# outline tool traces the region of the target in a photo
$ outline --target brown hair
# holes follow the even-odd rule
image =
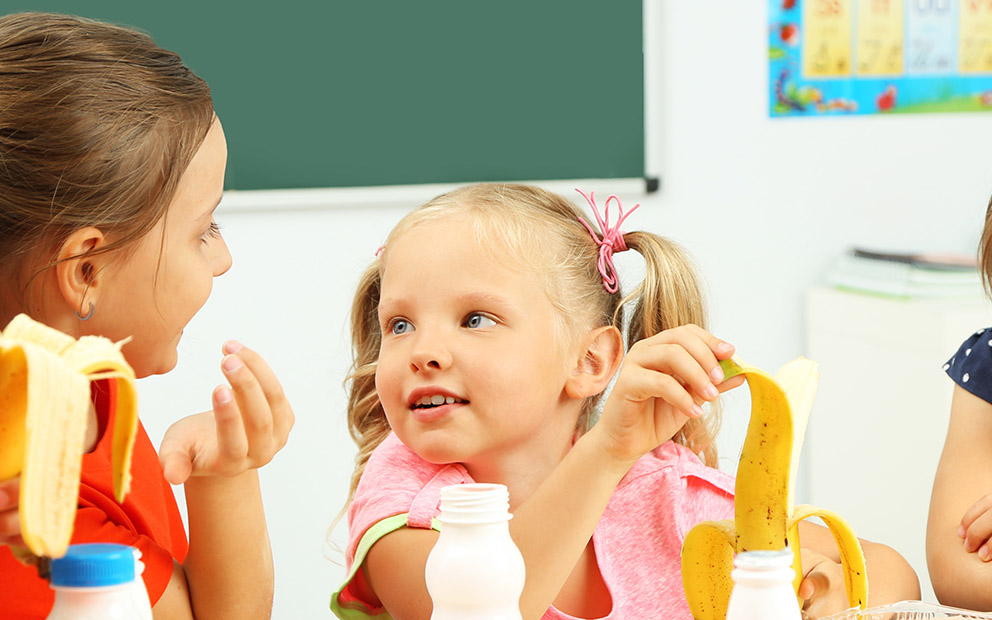
[[[983,285],[987,294],[992,295],[992,199],[991,197],[986,210],[985,222],[978,249],[978,259]]]
[[[54,265],[56,254],[68,235],[84,226],[95,226],[114,239],[101,252],[126,248],[149,231],[164,215],[181,176],[207,134],[214,118],[210,88],[174,53],[157,47],[150,37],[136,30],[73,16],[43,13],[20,13],[0,17],[0,277],[6,297],[0,298],[0,320],[24,309],[26,289],[35,276]]]
[[[381,336],[378,317],[381,265],[388,257],[390,242],[421,223],[463,216],[479,244],[496,244],[502,255],[516,261],[521,268],[540,275],[560,320],[556,328],[561,336],[611,324],[626,334],[626,347],[666,329],[691,323],[706,327],[702,292],[690,258],[677,244],[655,234],[639,231],[624,234],[625,245],[641,254],[645,262],[645,280],[629,294],[607,292],[597,265],[599,248],[578,219],[583,214],[573,203],[554,193],[526,185],[480,184],[463,187],[434,199],[405,216],[390,233],[379,261],[369,266],[359,282],[351,312],[353,365],[346,383],[349,390],[348,415],[349,430],[359,449],[351,485],[352,496],[370,455],[391,430],[375,389],[375,374]],[[690,420],[673,439],[697,453],[708,465],[716,466],[715,435],[719,425],[719,411],[716,407],[708,417]],[[600,396],[587,399],[578,422],[580,434],[591,426]],[[633,308],[627,319],[625,309],[632,302]]]

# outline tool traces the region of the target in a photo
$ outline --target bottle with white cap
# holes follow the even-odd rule
[[[106,543],[90,543],[70,546],[65,556],[52,560],[50,566],[51,586],[55,591],[55,602],[47,620],[152,620],[151,606],[141,577],[143,566],[135,549],[126,545]]]
[[[509,498],[506,486],[499,484],[463,484],[444,487],[441,491],[440,535],[427,560],[425,574],[427,587],[433,602],[432,620],[521,620],[519,601],[525,578],[523,558],[509,534]]]
[[[801,614],[793,584],[795,573],[792,568],[793,552],[787,548],[779,551],[753,551],[741,552],[735,557],[732,575],[734,583],[728,605],[726,620],[801,620]]]

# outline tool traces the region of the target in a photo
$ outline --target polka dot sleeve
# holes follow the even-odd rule
[[[992,328],[985,328],[976,332],[966,340],[952,358],[945,363],[943,367],[946,372],[956,383],[969,392],[992,404]]]

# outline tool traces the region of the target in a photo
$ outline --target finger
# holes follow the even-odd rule
[[[19,494],[20,477],[18,476],[0,482],[0,511],[18,507]]]
[[[626,391],[629,399],[637,401],[645,401],[649,399],[660,399],[686,416],[694,418],[701,416],[704,412],[692,395],[677,378],[665,373],[655,371],[641,367],[636,367],[628,373]]]
[[[745,382],[745,376],[741,374],[735,376],[720,383],[716,387],[721,394],[740,386]]]
[[[268,412],[270,419],[271,431],[278,440],[280,446],[285,443],[287,436],[295,421],[295,417],[281,384],[269,366],[258,353],[236,341],[232,340],[224,344],[224,350],[228,355],[235,354],[241,359],[250,371],[263,395],[268,407]]]
[[[245,364],[238,354],[228,354],[222,361],[223,371],[231,387],[233,398],[242,421],[243,430],[247,440],[248,450],[267,448],[272,439],[273,425],[272,412],[264,393],[255,376]],[[215,397],[226,395],[222,392],[215,392]]]
[[[720,393],[706,369],[710,359],[715,366],[716,362],[710,351],[697,339],[682,343],[654,345],[645,364],[649,368],[673,376],[684,384],[686,389],[693,395],[707,401],[715,400]]]
[[[251,439],[247,432],[246,416],[241,408],[235,391],[226,386],[217,386],[213,392],[213,407],[216,430],[218,458],[223,461],[232,462],[239,462],[249,455],[251,447]]]
[[[973,522],[982,515],[989,512],[992,507],[992,494],[986,494],[971,505],[964,514],[961,520],[961,526],[966,530],[970,527]],[[962,537],[964,537],[962,532]]]
[[[20,528],[19,511],[15,509],[0,511],[0,542],[7,543],[16,542],[16,539],[19,539],[21,531]]]
[[[966,529],[966,533],[964,541],[965,550],[969,552],[979,551],[977,550],[992,537],[992,509],[980,515],[971,522],[970,526]]]
[[[989,562],[992,558],[992,544],[990,544],[990,541],[986,541],[978,550],[978,557],[984,562]]]
[[[724,373],[717,360],[731,357],[734,351],[734,347],[697,325],[690,324],[667,330],[659,334],[661,342],[669,342],[683,345],[697,361],[714,384],[720,384],[724,379]]]
[[[718,360],[729,359],[735,353],[735,347],[731,344],[715,336],[711,333],[698,325],[693,324],[689,324],[682,327],[695,334],[697,338],[703,341]]]

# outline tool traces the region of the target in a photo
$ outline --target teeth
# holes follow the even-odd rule
[[[439,406],[443,404],[453,404],[458,400],[451,396],[446,397],[437,393],[436,395],[425,395],[416,401],[415,405],[420,406]]]

